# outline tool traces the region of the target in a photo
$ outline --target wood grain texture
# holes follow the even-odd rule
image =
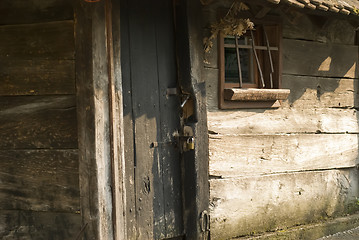
[[[358,150],[358,134],[294,134],[292,135],[259,135],[218,136],[210,137],[210,141],[209,145],[210,151],[210,174],[215,176],[228,177],[233,177],[251,175],[255,175],[284,172],[325,169],[342,168],[354,167],[359,163]]]
[[[78,172],[78,157],[77,150],[0,150],[0,182],[2,183],[0,187],[0,209],[5,210],[30,210],[37,211],[70,212],[74,213],[79,210],[79,195]]]
[[[322,220],[323,218],[332,217],[342,214],[349,213],[356,209],[357,197],[359,193],[358,182],[358,173],[356,169],[349,169],[347,170],[336,170],[312,172],[291,173],[229,179],[214,179],[210,181],[211,195],[211,238],[216,239],[227,239],[256,232],[272,231],[298,225]]]
[[[0,149],[14,149],[47,148],[77,148],[77,124],[76,111],[75,96],[62,96],[57,96],[5,97],[0,97]]]
[[[334,44],[327,44],[315,42],[299,40],[283,39],[283,73],[286,74],[302,75],[313,76],[334,77],[358,78],[357,64],[358,60],[357,58],[358,46]]]
[[[134,46],[130,49],[131,75],[132,110],[133,116],[134,126],[135,181],[137,233],[137,238],[150,239],[157,239],[165,236],[165,221],[164,217],[160,218],[164,213],[163,196],[162,165],[159,158],[159,149],[151,147],[152,142],[161,142],[158,135],[159,121],[159,101],[158,97],[159,93],[158,84],[157,60],[156,43],[154,16],[154,6],[149,2],[139,8],[140,1],[128,1],[129,11],[129,36],[130,46]],[[141,68],[148,64],[152,64],[147,68]]]
[[[62,213],[22,211],[18,211],[0,210],[0,238],[5,240],[6,239],[41,239],[64,240],[74,240],[81,229],[81,218],[80,214],[68,213]]]
[[[0,95],[4,96],[15,95],[37,95],[60,94],[75,94],[76,91],[75,86],[75,69],[73,60],[14,60],[2,59],[0,62]]]
[[[284,22],[283,25],[283,38],[294,39],[299,39],[324,43],[334,43],[346,45],[355,45],[355,26],[348,21],[344,19],[334,18],[329,19],[323,16],[316,16],[304,14],[298,11],[283,11],[282,13]]]
[[[359,133],[358,120],[358,112],[354,109],[326,108],[321,108],[317,109],[308,107],[309,108],[282,108],[275,110],[271,110],[263,111],[259,110],[255,111],[235,111],[237,110],[222,112],[224,111],[208,112],[208,128],[212,134],[232,135],[243,134],[256,134],[260,135],[267,134],[311,133]]]
[[[195,142],[195,150],[184,154],[182,160],[182,166],[185,170],[183,175],[184,217],[184,225],[187,239],[204,239],[209,238],[209,231],[204,231],[200,228],[199,217],[204,211],[208,211],[209,202],[208,169],[208,148],[207,125],[206,92],[205,80],[202,76],[203,66],[203,36],[201,33],[202,26],[201,25],[202,15],[197,13],[202,12],[202,6],[199,1],[185,0],[177,2],[176,11],[176,40],[182,44],[177,44],[178,67],[179,81],[181,88],[185,91],[191,93],[193,99],[194,115],[187,120],[187,124],[191,126],[194,131],[194,135],[197,140]]]
[[[294,107],[298,109],[307,108],[354,108],[358,107],[358,80],[356,79],[335,78],[315,77],[305,76],[283,75],[283,82],[282,83],[283,87],[291,90],[291,94],[289,95],[288,99],[283,105]]]
[[[137,229],[136,228],[137,223],[136,220],[136,199],[135,176],[134,165],[135,167],[134,136],[134,124],[132,114],[132,93],[130,77],[131,79],[131,64],[129,60],[130,58],[130,48],[123,46],[129,46],[129,34],[121,34],[121,62],[123,95],[123,111],[124,119],[123,117],[124,127],[124,140],[125,162],[126,160],[125,169],[126,179],[125,183],[126,191],[126,230],[127,236],[131,236],[135,237]],[[121,32],[126,33],[129,31],[128,18],[129,11],[121,11],[120,25]],[[128,1],[121,1],[121,10],[128,9]]]
[[[290,90],[288,89],[251,89],[225,88],[224,91],[224,99],[226,100],[237,101],[268,101],[279,100],[283,100],[287,99],[288,95],[290,94]]]
[[[109,86],[108,57],[106,47],[107,43],[105,9],[105,1],[101,1],[92,5],[83,1],[76,1],[75,5],[76,59],[76,78],[78,117],[79,166],[80,200],[82,219],[83,224],[89,223],[84,231],[84,237],[86,238],[102,240],[114,238],[114,233],[112,217],[113,215],[112,192],[111,186],[112,182],[111,170],[111,147],[109,101]],[[91,24],[87,24],[90,20]]]
[[[69,59],[74,59],[74,23],[71,19],[67,21],[63,21],[43,23],[18,25],[14,25],[0,26],[0,58],[2,61],[17,58],[24,60],[43,59],[54,59],[58,60]]]
[[[125,138],[127,163],[126,169],[130,180],[134,179],[134,185],[129,181],[129,191],[128,202],[130,206],[129,212],[129,238],[159,239],[176,237],[183,234],[180,155],[179,150],[174,147],[174,140],[173,133],[179,131],[180,111],[180,101],[178,96],[166,96],[167,88],[176,88],[177,84],[174,40],[173,29],[172,3],[165,1],[159,1],[139,7],[139,1],[122,1],[129,9],[122,15],[124,28],[122,28],[123,34],[122,48],[124,53],[122,57],[123,67],[125,123],[128,127]],[[130,213],[136,209],[136,216]]]
[[[0,3],[0,25],[19,24],[26,24],[42,22],[68,20],[73,19],[73,8],[71,0],[31,0],[27,1],[15,0],[2,0]]]
[[[156,31],[158,63],[157,64],[159,80],[159,109],[160,113],[159,124],[159,135],[162,142],[170,142],[175,140],[173,134],[181,128],[180,124],[181,100],[179,96],[168,96],[164,94],[170,86],[174,88],[178,87],[177,76],[177,66],[175,48],[176,41],[174,34],[174,18],[172,9],[174,4],[166,0],[161,0],[157,5],[155,13],[156,17]],[[159,145],[160,152],[159,156],[162,161],[162,167],[161,171],[163,182],[163,192],[164,196],[163,203],[164,207],[165,233],[166,238],[174,238],[182,235],[184,231],[183,226],[182,175],[181,162],[181,156],[179,148],[172,144]]]

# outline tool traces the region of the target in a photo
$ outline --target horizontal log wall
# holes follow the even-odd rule
[[[51,0],[11,1],[5,0],[0,2],[0,183],[0,239],[75,239],[80,230],[79,198],[76,102],[74,55],[74,32],[73,9],[71,1],[57,0]]]
[[[329,17],[309,16],[292,9],[283,11],[279,9],[276,13],[283,19],[283,60],[282,87],[291,90],[288,99],[282,102],[281,107],[277,109],[254,109],[222,111],[218,109],[218,78],[217,47],[215,41],[211,52],[206,54],[206,61],[204,75],[206,81],[210,156],[211,224],[212,239],[225,239],[253,233],[278,230],[356,211],[356,200],[359,195],[358,176],[357,167],[359,162],[358,153],[359,141],[358,112],[358,48],[355,44],[355,27],[347,21]],[[215,19],[216,8],[222,6],[218,3],[205,8],[205,34],[208,34],[209,23]]]

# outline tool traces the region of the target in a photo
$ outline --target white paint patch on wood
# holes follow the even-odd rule
[[[262,135],[273,134],[302,133],[314,133],[318,132],[327,133],[359,133],[357,110],[353,109],[348,109],[330,108],[326,109],[304,108],[301,109],[293,108],[282,109],[272,110],[239,111],[235,110],[227,111],[208,112],[208,127],[210,132],[222,135],[253,134],[258,134]]]
[[[287,75],[283,75],[282,78],[283,82],[282,83],[283,88],[287,88],[291,90],[291,94],[289,95],[288,100],[283,103],[283,107],[308,108],[350,108],[358,106],[358,79],[348,79],[317,77]]]
[[[211,197],[211,239],[226,239],[236,236],[248,234],[254,231],[258,232],[284,229],[288,227],[303,224],[344,213],[348,211],[347,205],[355,204],[359,195],[358,183],[357,179],[358,173],[356,169],[350,170],[337,170],[280,174],[264,176],[249,177],[230,179],[214,179],[210,181]]]
[[[287,39],[283,39],[283,73],[288,74],[292,74],[313,76],[357,78],[358,76],[356,69],[358,59],[357,58],[358,46],[351,45],[329,44],[307,41]],[[329,66],[328,64],[328,71],[319,71],[319,68],[328,57],[332,58]],[[307,54],[310,53],[310,56]]]
[[[293,135],[264,135],[260,136],[256,135],[218,136],[210,137],[210,174],[223,177],[232,177],[272,173],[297,171],[353,167],[359,163],[358,156],[358,135],[354,134],[298,134]]]

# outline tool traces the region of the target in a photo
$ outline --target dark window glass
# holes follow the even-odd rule
[[[236,51],[234,48],[225,48],[225,82],[228,83],[239,83],[239,76],[237,60]],[[253,72],[253,63],[251,49],[239,49],[240,61],[241,65],[242,79],[243,83],[254,83]]]

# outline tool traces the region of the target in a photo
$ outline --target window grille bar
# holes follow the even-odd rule
[[[271,53],[270,46],[267,34],[264,27],[263,26],[263,31],[265,36],[267,48],[268,54],[269,59],[270,63],[271,70],[269,74],[270,79],[270,83],[272,90],[273,88],[273,76],[272,76],[274,72],[273,60],[272,59]]]
[[[243,83],[242,80],[242,74],[241,67],[240,58],[239,49],[238,40],[238,36],[235,36],[236,53],[237,61],[238,70],[239,76],[239,88],[242,88]]]
[[[252,47],[256,62],[260,76],[261,81],[263,89],[265,87],[264,78],[263,79],[263,74],[260,64],[257,54],[257,53],[255,49],[255,42],[254,35],[252,30],[250,30],[251,35],[252,39]]]

